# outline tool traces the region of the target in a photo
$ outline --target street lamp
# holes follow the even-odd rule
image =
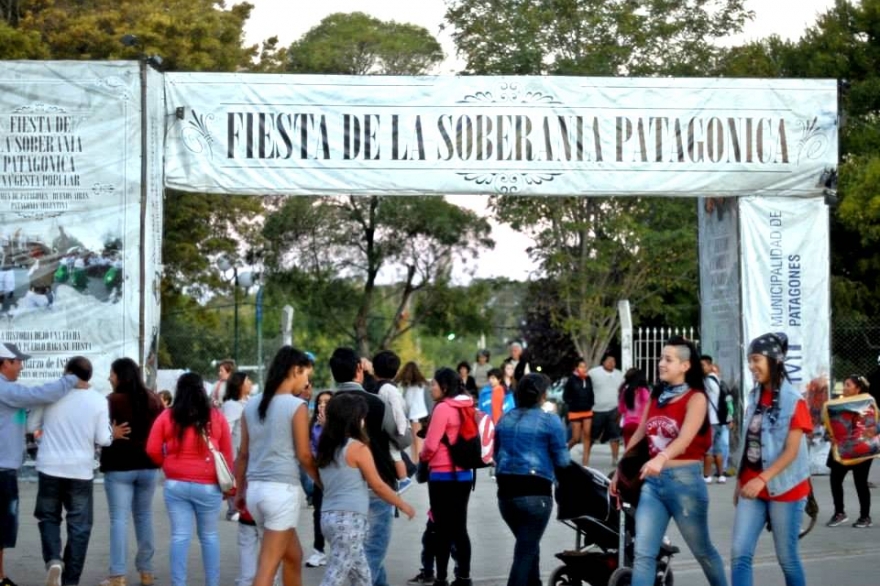
[[[246,271],[239,273],[238,268],[231,263],[226,257],[220,257],[217,262],[217,268],[224,274],[231,270],[233,271],[232,281],[234,289],[234,336],[233,359],[238,365],[239,359],[239,286],[243,287],[247,290],[255,283],[252,271]]]

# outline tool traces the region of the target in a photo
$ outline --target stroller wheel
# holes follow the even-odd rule
[[[608,586],[630,586],[632,579],[632,569],[625,567],[618,567],[611,575],[608,582]]]
[[[553,571],[549,580],[548,586],[581,586],[581,579],[577,578],[569,567],[565,566],[560,566]]]

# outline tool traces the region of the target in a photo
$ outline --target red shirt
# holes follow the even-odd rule
[[[491,396],[491,409],[492,411],[491,415],[494,423],[497,424],[503,414],[503,406],[506,394],[505,389],[502,385],[497,385],[492,389]]]
[[[766,484],[757,497],[764,500],[782,502],[790,502],[799,500],[808,496],[810,491],[810,482],[808,478],[788,491],[775,497],[771,497],[767,488]],[[813,427],[810,413],[806,401],[802,399],[797,401],[794,414],[791,418],[790,430],[800,429],[807,433],[812,433]],[[739,484],[740,488],[753,479],[758,477],[762,471],[742,465],[739,476]],[[764,407],[770,407],[772,403],[772,392],[766,388],[761,394],[760,405]]]
[[[154,423],[147,441],[146,452],[155,463],[161,466],[167,479],[206,484],[216,484],[218,481],[212,455],[201,437],[192,426],[185,430],[182,442],[178,438],[178,429],[172,418],[172,409],[166,409],[159,416]],[[210,414],[210,439],[215,448],[222,454],[231,470],[233,462],[231,435],[227,421],[219,409],[212,408]]]
[[[650,456],[654,457],[662,451],[679,436],[682,427],[685,419],[688,404],[695,391],[689,389],[680,399],[672,401],[661,407],[656,399],[652,400],[648,408],[646,427],[646,436],[648,440]],[[698,433],[687,447],[684,452],[677,456],[674,460],[696,460],[701,462],[711,446],[712,438],[710,426],[706,425],[706,429]]]

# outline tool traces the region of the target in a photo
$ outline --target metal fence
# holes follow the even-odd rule
[[[653,328],[635,328],[633,339],[633,353],[634,367],[639,368],[646,375],[648,382],[652,385],[657,382],[657,363],[661,355],[664,344],[671,336],[682,336],[699,345],[699,329],[694,327],[657,327]]]
[[[880,357],[880,316],[869,318],[864,317],[852,318],[833,318],[832,323],[832,376],[834,381],[840,381],[852,374],[867,375],[878,368],[878,357]]]

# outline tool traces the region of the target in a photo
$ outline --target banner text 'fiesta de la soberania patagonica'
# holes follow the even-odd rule
[[[220,193],[285,194],[337,193],[398,194],[512,193],[554,195],[600,194],[657,195],[755,194],[798,195],[813,194],[822,171],[837,166],[836,84],[827,81],[701,80],[558,78],[429,78],[207,74],[167,74],[166,78],[167,118],[174,121],[166,145],[166,182],[174,188]]]

